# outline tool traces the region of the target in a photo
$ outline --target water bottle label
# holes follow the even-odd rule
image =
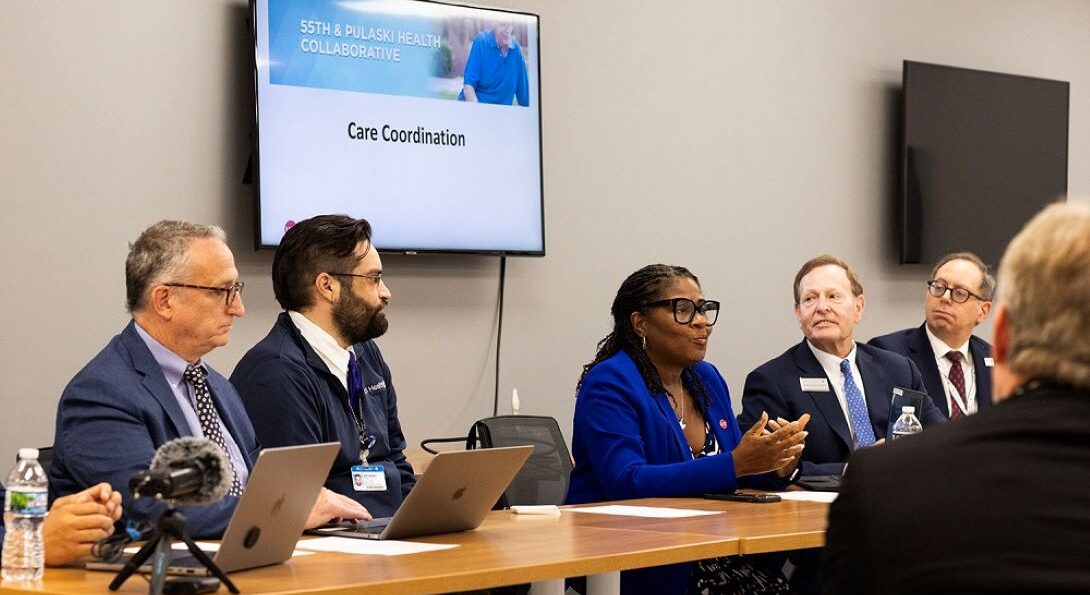
[[[48,509],[48,491],[20,491],[17,489],[7,491],[6,495],[5,510],[15,514],[39,516],[44,516]]]

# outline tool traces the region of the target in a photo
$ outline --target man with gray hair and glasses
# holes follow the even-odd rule
[[[227,497],[207,505],[178,508],[187,516],[190,536],[197,538],[221,537],[233,512],[259,450],[254,431],[238,396],[228,381],[201,359],[209,352],[227,344],[234,319],[244,314],[241,292],[243,288],[222,228],[176,221],[161,221],[146,229],[130,246],[126,264],[127,309],[133,317],[127,326],[72,379],[63,392],[58,408],[50,480],[51,496],[67,496],[104,480],[123,496],[126,515],[133,521],[155,520],[164,506],[152,499],[133,500],[127,484],[136,472],[147,469],[158,446],[181,436],[204,436],[227,453],[234,475]],[[361,518],[367,513],[355,502],[324,489],[307,522],[314,527],[336,517]]]
[[[984,321],[991,310],[995,281],[986,264],[975,254],[967,251],[945,255],[934,267],[927,283],[924,324],[871,339],[871,345],[905,355],[915,363],[921,372],[926,390],[945,417],[957,419],[986,408],[992,404],[991,369],[993,365],[991,344],[972,334],[975,327]]]
[[[1029,222],[1008,247],[1000,266],[993,342],[995,405],[973,416],[876,449],[855,451],[840,494],[830,510],[823,586],[826,593],[1090,593],[1090,546],[1086,545],[1090,527],[1090,361],[1090,204],[1060,203],[1049,206]]]

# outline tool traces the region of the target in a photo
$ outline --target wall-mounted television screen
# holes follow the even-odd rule
[[[319,214],[340,213],[368,219],[374,227],[374,246],[387,252],[437,252],[544,255],[544,246],[538,17],[532,14],[468,7],[418,0],[252,0],[256,58],[257,121],[255,239],[258,247],[274,247],[294,222]]]
[[[1067,188],[1069,83],[1065,82],[916,62],[903,62],[903,129],[901,201],[901,263],[932,263],[945,254],[966,249],[976,253],[989,265],[997,265],[1006,245],[1028,220],[1047,204],[1065,196]]]

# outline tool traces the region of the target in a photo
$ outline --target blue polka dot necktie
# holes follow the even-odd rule
[[[192,386],[196,409],[196,413],[204,436],[215,443],[230,457],[226,447],[225,440],[221,432],[219,420],[205,376],[207,372],[201,367],[194,365],[188,365],[182,377]],[[234,462],[231,460],[232,481],[227,496],[241,496],[242,490],[237,474],[234,469]]]
[[[863,395],[855,381],[848,360],[841,360],[840,369],[844,377],[844,393],[848,409],[850,422],[857,447],[867,447],[873,445],[876,440],[869,418],[867,407]]]

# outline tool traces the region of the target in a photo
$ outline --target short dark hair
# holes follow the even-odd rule
[[[320,215],[297,223],[285,233],[274,255],[272,270],[273,289],[276,298],[283,309],[298,311],[313,305],[313,295],[310,289],[315,278],[322,272],[348,272],[353,270],[367,253],[356,256],[355,251],[360,242],[367,242],[369,251],[372,230],[370,224],[364,219],[355,219],[345,215]],[[351,287],[352,277],[341,279],[346,286]]]
[[[794,279],[793,290],[794,302],[796,306],[800,304],[800,288],[801,280],[811,271],[822,266],[833,265],[842,268],[845,272],[849,281],[851,290],[854,296],[859,296],[863,294],[863,288],[855,273],[847,263],[837,257],[827,254],[825,254],[808,260],[799,270]]]
[[[188,263],[188,248],[191,241],[196,239],[213,238],[226,242],[226,235],[220,227],[190,223],[184,221],[162,220],[146,228],[134,242],[130,243],[126,263],[126,308],[131,313],[139,312],[147,306],[149,292],[152,287],[171,278],[176,282],[187,280],[183,276]]]
[[[996,283],[996,279],[989,271],[988,266],[975,254],[967,251],[947,254],[941,258],[931,271],[929,280],[934,280],[939,270],[946,264],[954,260],[963,260],[972,264],[978,268],[982,275],[982,279],[977,291],[984,298],[989,301],[993,299]]]

